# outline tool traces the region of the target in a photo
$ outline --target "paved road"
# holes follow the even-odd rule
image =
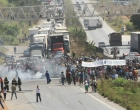
[[[106,22],[103,21],[103,28],[101,28],[94,30],[88,30],[85,28],[84,28],[86,33],[88,37],[89,42],[90,41],[94,41],[96,46],[98,46],[98,43],[101,42],[105,42],[106,45],[109,45],[109,36],[108,38],[109,33],[111,33],[115,31],[109,27]],[[120,54],[121,56],[124,52],[125,54],[129,53],[129,47],[127,47],[123,46],[118,48],[120,48]],[[123,45],[128,45],[128,43],[130,40],[131,39],[127,37],[123,37],[122,39]],[[85,3],[89,3],[92,1],[86,0],[72,0],[73,3],[79,2],[80,3],[84,1]],[[83,26],[83,19],[85,18],[81,18],[79,19]],[[90,10],[93,10],[94,8],[92,6],[88,6]],[[107,47],[107,48],[109,51],[110,54],[110,48],[112,47]],[[97,17],[99,18],[103,19],[101,17]],[[95,14],[98,14],[96,11]],[[94,2],[96,2],[95,0]]]
[[[23,53],[25,49],[26,50],[28,47],[29,46],[16,46],[17,51],[15,56],[15,60],[20,59],[24,59],[26,57],[23,57]],[[14,54],[14,46],[6,46],[4,47],[8,49],[7,54]]]
[[[82,87],[71,85],[67,85],[62,86],[57,79],[52,79],[52,81],[50,85],[46,84],[46,80],[44,79],[40,79],[36,80],[32,80],[24,82],[23,81],[22,89],[23,91],[19,93],[17,93],[18,97],[17,101],[15,98],[15,96],[12,101],[8,100],[10,99],[10,94],[8,94],[8,97],[6,103],[8,104],[9,110],[26,110],[24,109],[33,110],[93,110],[91,109],[98,110],[125,110],[125,109],[109,101],[104,102],[100,101],[97,99],[95,99],[99,97],[102,99],[98,94],[98,93],[85,94]],[[35,92],[37,84],[38,86],[39,84],[41,91],[42,102],[36,102]],[[103,98],[104,101],[106,99],[104,98]]]

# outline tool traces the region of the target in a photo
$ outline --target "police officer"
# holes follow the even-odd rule
[[[5,86],[7,90],[8,92],[9,90],[9,84],[8,86],[9,82],[7,77],[5,77],[4,82]]]
[[[21,80],[18,76],[18,83],[19,91],[21,91],[21,83],[22,85]]]
[[[17,86],[17,82],[15,78],[14,77],[12,81],[12,85],[13,85]]]

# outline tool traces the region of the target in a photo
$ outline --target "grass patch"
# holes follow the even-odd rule
[[[125,30],[124,34],[127,35],[131,33],[133,31],[135,31],[133,24],[131,23],[129,18],[125,16],[116,16],[111,18],[105,17],[104,19],[109,26],[115,31],[117,32],[121,32],[123,27],[125,28]]]
[[[110,100],[113,101],[118,104],[124,107],[128,110],[139,110],[140,106],[140,82],[132,82],[122,78],[119,78],[115,80],[108,79],[110,80],[106,80],[102,79],[101,81],[98,81],[98,87],[97,87],[99,92],[102,96],[106,97]]]
[[[5,54],[8,50],[8,49],[2,46],[0,46],[0,64],[3,64],[5,56]]]

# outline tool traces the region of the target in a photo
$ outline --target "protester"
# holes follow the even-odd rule
[[[36,95],[36,102],[38,102],[38,96],[39,98],[41,103],[41,98],[40,89],[38,85],[37,84]]]
[[[17,100],[16,88],[17,87],[13,84],[11,88],[12,91],[11,96],[11,101],[13,97],[13,95],[14,93]]]
[[[5,86],[3,89],[4,96],[4,100],[6,100],[7,90],[7,88]]]
[[[0,95],[0,104],[3,109],[4,109],[4,107],[2,103],[2,100],[4,102],[3,98],[2,97],[1,92]]]
[[[3,79],[0,77],[1,89],[1,93],[3,90]]]
[[[88,83],[86,79],[85,84],[85,93],[89,92],[88,91],[88,86],[89,88]]]
[[[64,85],[65,80],[65,76],[63,72],[62,71],[60,76],[61,78],[62,85]]]

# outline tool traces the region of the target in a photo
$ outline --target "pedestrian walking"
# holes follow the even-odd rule
[[[19,91],[21,91],[21,83],[22,85],[21,80],[18,76],[18,83]]]
[[[51,81],[50,76],[48,72],[49,71],[46,71],[45,75],[46,77],[47,83],[48,85]]]
[[[5,77],[4,82],[4,84],[7,90],[8,93],[9,91],[9,81],[7,77]]]
[[[41,98],[40,89],[38,85],[37,84],[36,95],[36,102],[38,102],[38,96],[39,98],[41,103]]]
[[[4,107],[2,103],[2,100],[4,102],[3,98],[2,97],[1,92],[0,95],[0,104],[3,109],[4,109]]]
[[[65,76],[63,72],[61,72],[61,77],[60,75],[62,84],[63,86],[65,81]]]
[[[4,100],[6,100],[7,90],[7,88],[5,86],[3,89],[4,96]]]
[[[1,89],[1,93],[3,90],[3,79],[0,77]]]
[[[88,83],[86,79],[85,84],[85,93],[89,92],[88,91]]]
[[[17,86],[17,83],[16,78],[13,78],[12,82],[12,86],[13,85]]]
[[[71,75],[69,70],[66,74],[66,76],[68,84],[69,86],[71,83]]]
[[[76,84],[76,76],[74,70],[72,72],[72,79],[75,86]]]
[[[11,88],[12,91],[11,96],[11,101],[13,97],[13,95],[14,93],[17,100],[16,88],[15,84],[14,86],[13,84]]]
[[[95,79],[94,79],[91,84],[92,87],[92,91],[96,92],[97,90],[97,83]]]

